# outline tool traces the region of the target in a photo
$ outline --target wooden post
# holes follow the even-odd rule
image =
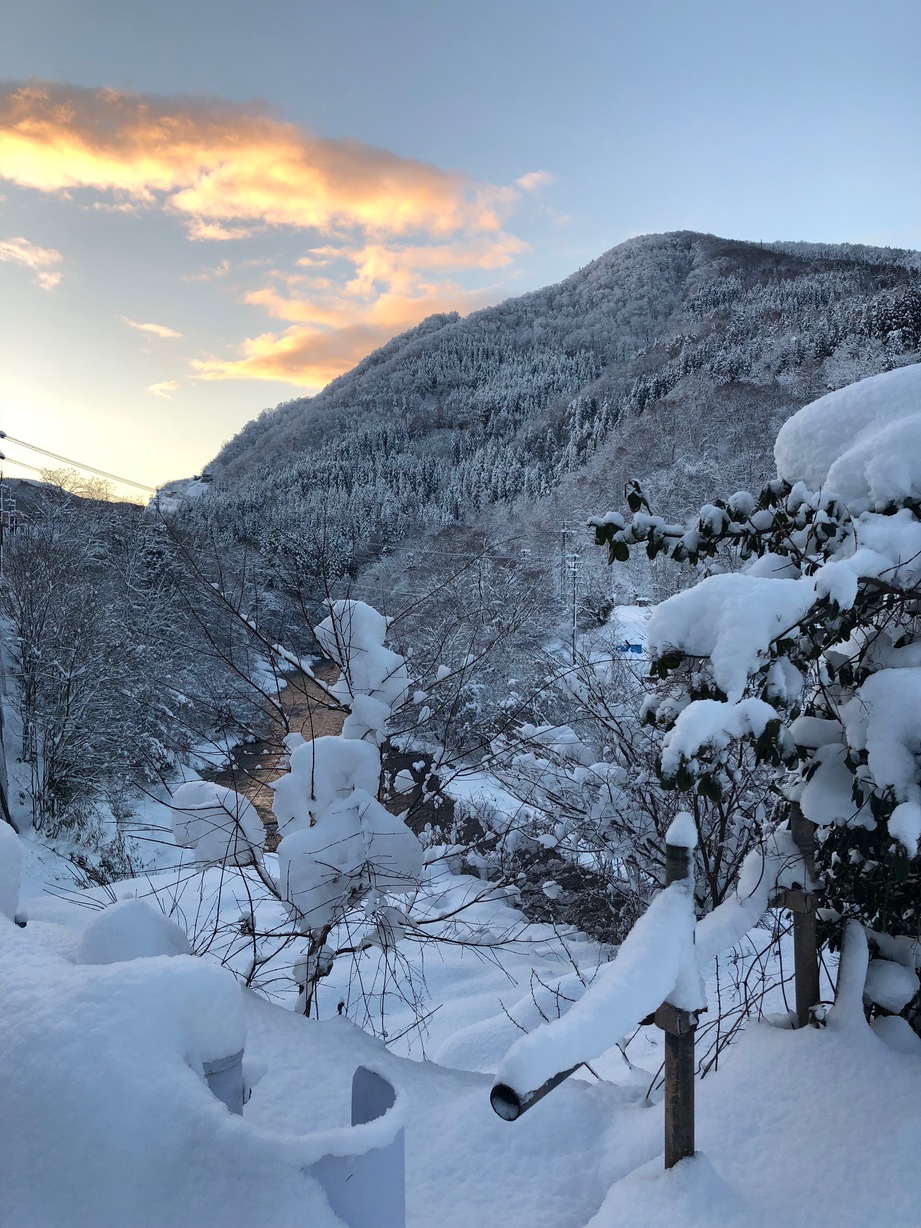
[[[793,925],[795,992],[797,1027],[803,1027],[811,1023],[812,1011],[820,999],[816,906],[815,895],[811,888],[815,875],[815,824],[806,819],[799,805],[794,804],[791,811],[790,826],[792,839],[802,855],[806,874],[809,881],[802,884],[802,893],[788,892],[789,904],[793,912]]]
[[[665,1034],[664,1088],[665,1092],[664,1116],[665,1124],[665,1166],[668,1170],[682,1159],[693,1155],[695,1148],[695,1129],[694,1116],[695,1086],[694,1082],[696,1013],[679,1009],[666,1001],[655,1013],[655,1023]],[[666,886],[690,878],[693,849],[666,844]]]

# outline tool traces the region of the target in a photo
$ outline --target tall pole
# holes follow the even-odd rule
[[[0,469],[0,577],[3,577],[4,561],[5,526],[6,512],[6,489],[2,469]]]
[[[572,569],[572,658],[574,664],[576,659],[577,633],[577,572],[578,562],[574,555],[571,563]]]
[[[682,1159],[693,1156],[695,1149],[695,1035],[697,1023],[696,1013],[680,1009],[667,1002],[656,1011],[655,1022],[665,1033],[664,1086],[665,1169],[673,1167]],[[666,843],[666,886],[691,878],[693,849]]]
[[[815,825],[805,817],[798,804],[793,805],[790,818],[791,836],[803,859],[806,880],[800,892],[787,891],[788,903],[793,913],[793,937],[797,1028],[811,1023],[812,1011],[820,999],[816,901],[812,885],[815,875]]]

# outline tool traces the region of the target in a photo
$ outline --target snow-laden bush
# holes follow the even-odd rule
[[[409,679],[404,659],[384,645],[388,622],[385,617],[364,602],[345,599],[330,602],[330,615],[313,629],[321,647],[340,668],[342,673],[330,691],[349,711],[343,730],[343,738],[368,739],[379,745],[383,741],[385,725],[393,713],[409,697]]]
[[[639,719],[645,692],[639,668],[623,658],[619,620],[607,634],[591,636],[573,657],[549,662],[559,725],[520,724],[507,734],[493,740],[491,769],[508,795],[520,803],[513,817],[491,824],[495,839],[484,855],[490,877],[509,876],[523,892],[523,904],[533,920],[554,918],[614,944],[619,943],[665,882],[664,836],[678,810],[690,805],[697,832],[695,897],[698,912],[709,912],[733,891],[742,861],[761,839],[771,774],[757,765],[750,749],[742,745],[734,750],[731,779],[720,798],[695,797],[691,801],[663,789],[656,771],[664,735]],[[543,887],[549,876],[558,888],[551,896]]]
[[[303,1008],[309,1012],[318,980],[330,972],[336,952],[327,945],[334,927],[361,905],[373,929],[377,912],[388,913],[387,896],[412,892],[418,885],[423,871],[423,850],[416,836],[378,801],[381,778],[380,746],[393,710],[406,700],[410,683],[404,659],[384,645],[388,620],[363,602],[343,600],[330,603],[330,615],[314,629],[318,640],[340,667],[340,675],[329,691],[348,711],[342,734],[296,745],[290,752],[290,771],[273,784],[275,812],[282,838],[279,848],[279,890],[299,931],[309,937],[308,945],[295,973],[304,990]]]
[[[824,396],[795,415],[781,428],[775,448],[778,476],[756,498],[744,491],[706,505],[692,526],[670,524],[651,514],[638,487],[629,491],[632,519],[613,513],[595,522],[598,542],[608,544],[611,561],[627,559],[632,546],[643,542],[650,557],[663,553],[718,571],[659,605],[648,624],[653,673],[662,681],[648,705],[648,717],[667,730],[660,768],[665,785],[717,798],[731,785],[733,747],[747,743],[761,762],[773,766],[785,800],[781,820],[795,803],[817,827],[826,921],[852,916],[876,933],[888,957],[909,965],[917,960],[921,933],[921,417],[921,365],[886,372]]]
[[[252,803],[235,791],[206,780],[187,781],[176,789],[171,799],[171,819],[174,837],[178,846],[196,850],[196,860],[209,863],[252,864],[259,858],[264,836],[263,826]]]

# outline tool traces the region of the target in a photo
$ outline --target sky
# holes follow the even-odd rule
[[[921,4],[914,0],[775,0],[770,6],[726,0],[330,0],[176,0],[0,0],[0,428],[11,437],[150,486],[199,471],[248,419],[281,401],[314,393],[385,341],[436,311],[467,312],[561,279],[633,235],[686,228],[750,240],[801,239],[921,248]],[[57,464],[4,440],[7,474],[28,476],[12,459]]]

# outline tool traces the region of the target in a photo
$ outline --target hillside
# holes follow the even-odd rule
[[[540,528],[532,545],[568,515],[574,523],[613,500],[627,479],[639,477],[662,508],[678,515],[716,488],[758,484],[771,470],[770,443],[780,422],[819,393],[887,368],[918,360],[921,341],[921,254],[891,249],[794,243],[761,245],[679,231],[630,239],[560,283],[468,316],[436,315],[376,351],[313,398],[287,401],[248,424],[216,457],[206,514],[232,536],[258,545],[265,558],[294,550],[303,558],[322,549],[335,573],[352,572],[409,534],[430,538],[446,525],[494,526],[516,502]]]

